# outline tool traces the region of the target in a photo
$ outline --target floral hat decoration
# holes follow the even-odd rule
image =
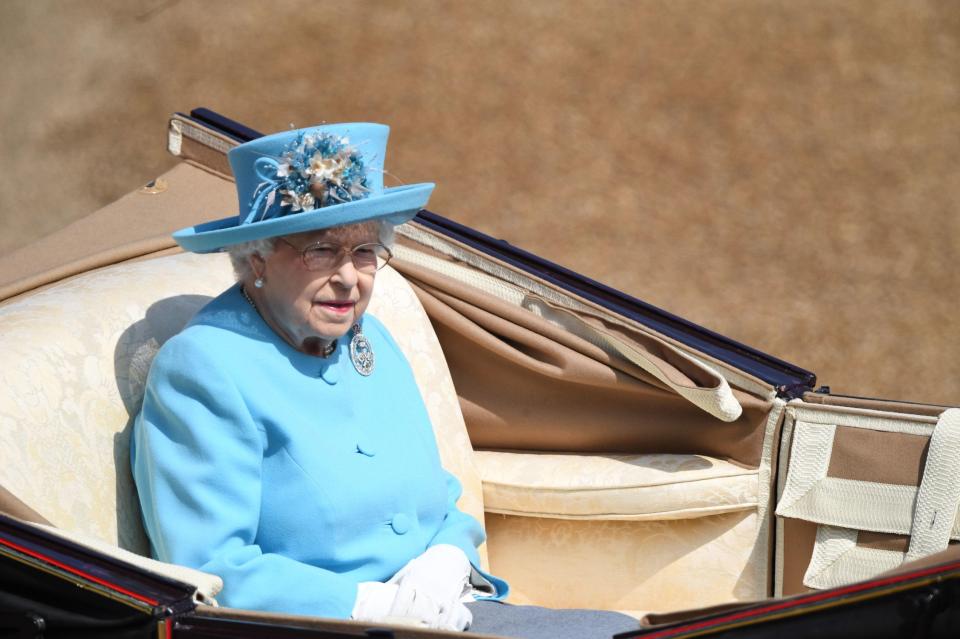
[[[355,123],[327,125],[283,132],[259,138],[236,147],[227,153],[235,177],[239,204],[239,214],[179,230],[172,236],[186,250],[201,253],[218,251],[232,244],[385,218],[396,224],[406,222],[425,206],[434,187],[432,183],[383,188],[383,164],[389,127],[379,124]]]

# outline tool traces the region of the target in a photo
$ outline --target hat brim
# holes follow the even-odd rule
[[[426,204],[435,186],[432,182],[388,188],[378,195],[359,200],[242,225],[238,224],[238,216],[233,216],[185,228],[173,233],[174,240],[184,249],[196,253],[207,253],[219,251],[231,245],[257,240],[376,220],[386,220],[394,224],[400,224],[413,218]]]

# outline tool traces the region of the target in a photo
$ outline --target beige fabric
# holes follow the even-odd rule
[[[762,529],[757,513],[757,471],[699,455],[594,455],[477,451],[476,458],[483,479],[492,570],[511,582],[513,603],[565,607],[585,607],[633,611],[661,611],[739,600],[755,599],[766,595],[766,553],[757,553],[756,543]]]
[[[920,434],[883,432],[862,428],[840,428],[835,431],[827,476],[845,479],[913,486],[919,485],[923,474],[930,437]]]
[[[656,453],[699,453],[715,458],[728,458],[754,468],[759,461],[770,403],[734,389],[733,394],[744,411],[735,422],[722,422],[689,402],[639,366],[508,301],[411,263],[397,260],[396,268],[412,283],[432,321],[443,346],[473,444],[477,448],[552,451]],[[710,374],[654,341],[606,323],[602,328],[624,341],[635,338],[634,348],[648,348],[646,357],[658,360],[662,369],[695,386]]]
[[[742,412],[742,408],[732,393],[727,381],[714,369],[655,336],[647,335],[642,337],[657,343],[655,349],[638,347],[599,326],[589,324],[580,316],[587,312],[583,305],[567,300],[567,306],[557,302],[552,303],[484,272],[399,246],[397,250],[398,257],[410,261],[507,302],[526,309],[603,350],[609,355],[625,359],[643,370],[698,407],[717,418],[727,422],[736,420]],[[670,352],[671,361],[649,355],[657,349]],[[673,365],[679,360],[689,368],[697,369],[694,373],[685,375],[683,369],[677,370]],[[578,310],[580,315],[571,312],[571,308]],[[637,334],[634,339],[642,339]]]
[[[674,347],[720,373],[730,384],[755,396],[770,400],[775,397],[776,391],[771,385],[704,354],[690,349],[687,345],[660,334],[641,324],[613,314],[606,309],[592,302],[576,297],[552,284],[517,270],[472,248],[419,225],[408,224],[399,229],[399,234],[451,260],[459,262],[473,270],[490,275],[492,281],[509,283],[559,306],[577,311],[583,311],[668,342]],[[415,257],[421,265],[429,265],[427,253],[421,250]]]
[[[5,365],[0,372],[0,485],[57,527],[88,535],[140,554],[149,552],[130,475],[128,443],[132,416],[138,412],[149,364],[160,345],[182,327],[195,311],[234,281],[227,256],[180,254],[151,260],[125,263],[85,274],[0,308],[0,349]],[[483,521],[481,489],[457,403],[438,344],[418,302],[404,280],[388,268],[380,274],[371,305],[410,360],[435,427],[444,463],[464,484],[463,508]]]
[[[591,455],[478,451],[476,457],[483,483],[484,502],[488,513],[510,514],[569,519],[644,520],[684,519],[719,513],[757,509],[757,472],[726,462],[698,455]]]
[[[698,372],[691,374],[691,379],[674,380],[676,376],[671,369],[664,369],[662,360],[650,356],[648,351],[632,344],[630,340],[623,339],[602,328],[588,324],[584,319],[567,309],[554,306],[544,300],[529,295],[524,298],[523,307],[597,346],[612,356],[625,359],[653,376],[672,390],[709,414],[725,422],[735,421],[742,413],[742,408],[731,390],[727,381],[712,368],[689,356],[667,343],[654,338],[659,348],[670,353],[672,361],[683,360]]]
[[[619,610],[666,611],[688,608],[695,604],[705,606],[740,599],[755,599],[765,597],[765,580],[757,580],[749,563],[758,523],[754,512],[735,512],[699,518],[656,521],[579,521],[489,514],[487,518],[491,569],[511,584],[511,603],[561,607],[582,607]]]
[[[141,527],[139,509],[130,477],[128,444],[131,416],[137,412],[149,363],[160,344],[177,331],[201,305],[232,281],[227,260],[184,256],[153,261],[124,264],[83,275],[0,309],[0,349],[5,363],[0,372],[0,483],[55,526],[71,531],[87,534],[144,555],[149,548]]]

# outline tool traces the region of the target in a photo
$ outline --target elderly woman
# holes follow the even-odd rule
[[[501,600],[507,593],[506,583],[480,569],[477,547],[484,539],[480,523],[456,508],[461,484],[441,467],[430,421],[408,363],[381,322],[366,313],[377,271],[389,260],[393,225],[410,219],[428,201],[432,183],[383,189],[382,182],[387,126],[368,124],[323,126],[264,137],[235,148],[228,154],[239,192],[240,215],[178,231],[174,236],[185,249],[198,252],[229,251],[239,282],[201,309],[182,332],[167,341],[154,360],[132,440],[132,464],[148,534],[156,557],[222,576],[221,602],[232,607],[366,620],[411,621],[435,628],[464,630],[477,612],[476,630],[497,631],[516,626],[509,606],[473,603],[478,599]],[[480,615],[499,620],[483,625]]]

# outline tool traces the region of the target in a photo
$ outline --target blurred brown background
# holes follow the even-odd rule
[[[166,116],[204,105],[265,132],[326,121],[373,120],[393,125],[388,169],[405,182],[437,181],[430,209],[554,260],[698,323],[815,371],[835,392],[960,404],[960,3],[892,0],[784,1],[725,0],[412,2],[40,1],[17,0],[0,3],[0,94],[2,169],[0,173],[0,251],[24,244],[116,199],[175,164],[165,151]]]

